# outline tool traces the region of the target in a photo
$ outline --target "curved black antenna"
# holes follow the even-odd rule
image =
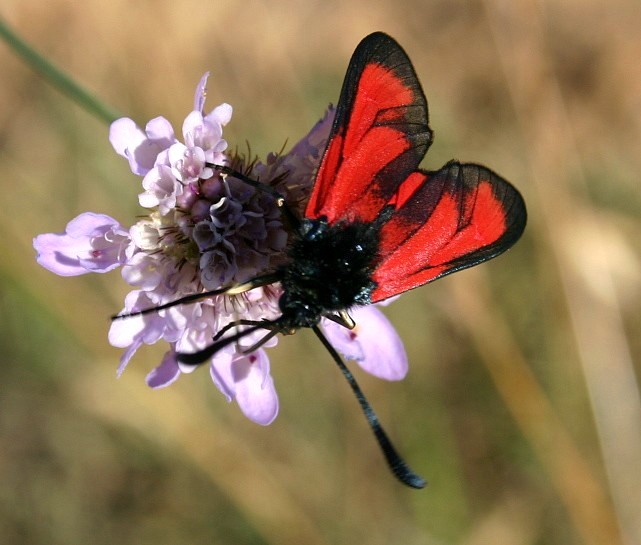
[[[237,295],[253,289],[280,281],[281,275],[277,273],[272,273],[256,277],[244,283],[208,291],[188,295],[167,303],[141,310],[128,313],[119,314],[111,316],[111,320],[116,320],[149,314],[155,312],[183,304],[193,303],[211,297],[219,295]]]
[[[384,430],[378,418],[359,386],[353,375],[346,366],[337,352],[317,326],[313,326],[312,329],[328,351],[347,380],[359,403],[375,436],[389,466],[394,475],[404,484],[410,487],[420,489],[426,486],[426,481],[411,469],[396,450]]]

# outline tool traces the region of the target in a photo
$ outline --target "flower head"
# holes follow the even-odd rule
[[[223,177],[212,165],[227,165],[278,190],[293,210],[302,212],[330,131],[333,109],[287,154],[270,154],[264,162],[228,153],[222,129],[231,120],[232,108],[226,103],[204,113],[207,73],[197,85],[193,109],[184,120],[181,142],[166,119],[158,116],[141,129],[131,119],[123,118],[112,123],[109,138],[116,152],[128,160],[132,172],[142,178],[139,202],[149,213],[127,229],[106,214],[83,213],[69,223],[64,234],[42,234],[33,239],[39,264],[57,274],[66,276],[109,271],[120,266],[123,279],[134,288],[125,298],[125,314],[160,306],[190,295],[238,284],[274,270],[283,263],[290,234],[283,222],[281,209],[271,195],[230,177]],[[259,287],[238,295],[220,295],[112,322],[108,342],[124,350],[117,373],[122,373],[133,355],[142,345],[164,340],[170,345],[160,365],[150,372],[146,381],[151,388],[165,387],[195,368],[178,363],[177,353],[203,350],[226,325],[240,318],[248,320],[273,320],[280,315],[278,303],[282,290],[278,284]],[[274,337],[249,354],[245,353],[266,335],[257,330],[222,348],[210,360],[210,374],[214,383],[227,399],[236,401],[246,416],[259,424],[268,425],[278,414],[278,401],[265,348],[277,343]],[[374,307],[362,307],[355,311],[359,327],[351,331],[325,320],[322,324],[328,337],[345,356],[356,361],[368,372],[393,381],[404,377],[408,365],[401,342],[388,321]]]

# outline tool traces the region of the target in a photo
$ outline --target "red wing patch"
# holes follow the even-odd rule
[[[382,227],[380,233],[379,260],[372,278],[378,284],[371,297],[372,302],[380,301],[437,279],[445,275],[477,264],[492,258],[507,250],[520,236],[526,224],[525,206],[521,196],[513,186],[488,169],[478,165],[452,162],[435,172],[415,172],[404,182],[390,202],[395,208],[391,217]]]
[[[525,204],[517,190],[496,174],[482,166],[452,162],[435,172],[419,171],[418,166],[433,139],[429,128],[427,103],[411,62],[401,47],[388,35],[376,33],[367,37],[359,44],[350,61],[337,107],[334,123],[305,214],[308,219],[326,218],[328,224],[380,222],[379,251],[372,279],[378,284],[371,296],[371,302],[379,301],[492,258],[509,248],[521,236],[526,220]]]
[[[409,58],[399,45],[385,34],[376,33],[367,37],[359,44],[350,61],[338,104],[334,123],[305,214],[306,218],[315,219],[325,216],[330,224],[339,221],[374,221],[381,209],[397,191],[398,187],[418,166],[431,142],[431,132],[428,126],[427,103]]]

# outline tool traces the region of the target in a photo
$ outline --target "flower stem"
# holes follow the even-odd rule
[[[106,105],[37,52],[25,42],[7,26],[2,18],[0,18],[0,39],[4,40],[14,51],[36,71],[64,94],[91,114],[108,124],[122,116],[119,112]]]

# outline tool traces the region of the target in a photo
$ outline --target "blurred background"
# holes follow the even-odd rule
[[[114,376],[120,353],[106,342],[110,315],[120,309],[127,286],[117,273],[62,279],[37,266],[31,240],[38,233],[62,231],[69,220],[85,210],[109,214],[129,226],[138,213],[139,180],[108,143],[108,127],[65,98],[0,43],[0,348],[0,535],[4,544],[216,544],[268,545],[389,544],[629,545],[641,543],[641,413],[639,400],[641,272],[641,63],[641,7],[635,0],[421,1],[141,1],[3,0],[0,14],[21,36],[109,104],[142,125],[159,114],[169,118],[178,130],[191,107],[196,82],[209,69],[208,107],[227,101],[235,108],[225,139],[243,149],[247,140],[259,157],[296,142],[337,98],[349,57],[360,39],[376,29],[390,33],[408,50],[428,97],[435,141],[422,165],[434,169],[452,158],[486,164],[517,185],[528,203],[529,223],[522,241],[499,259],[411,292],[385,310],[407,344],[412,369],[404,382],[390,384],[356,371],[357,377],[401,453],[430,484],[422,491],[409,490],[392,479],[351,392],[316,339],[306,330],[283,340],[269,353],[282,407],[277,421],[266,429],[250,422],[214,388],[205,370],[186,376],[167,390],[151,391],[143,378],[158,362],[166,347],[143,347],[120,380]]]

